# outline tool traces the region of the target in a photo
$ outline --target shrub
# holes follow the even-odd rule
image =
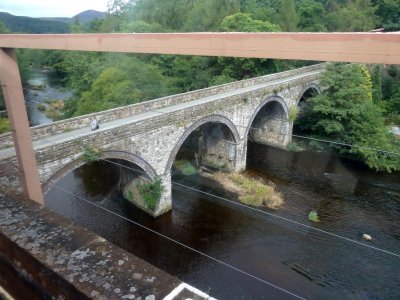
[[[320,221],[317,211],[313,210],[309,213],[308,218],[309,220],[313,222],[320,222]]]
[[[213,177],[224,186],[228,190],[235,193],[239,194],[239,200],[243,203],[248,205],[257,206],[266,206],[270,208],[276,209],[284,203],[283,199],[280,193],[275,190],[275,186],[271,183],[267,183],[260,178],[252,178],[243,174],[235,173],[228,174],[219,172]]]
[[[86,163],[90,165],[91,164],[101,159],[101,154],[100,150],[94,148],[89,146],[85,146],[82,158]]]
[[[294,142],[289,142],[286,146],[286,150],[294,152],[297,152],[301,151],[301,147],[296,143]]]
[[[295,122],[296,118],[297,120],[298,114],[298,108],[296,107],[291,107],[289,111],[289,121],[293,122],[291,123]]]
[[[38,111],[43,112],[46,110],[46,106],[44,104],[40,103],[36,106],[36,107]]]
[[[8,119],[6,118],[0,118],[0,134],[10,131],[10,124]]]
[[[62,111],[64,107],[64,101],[56,99],[46,99],[45,102],[46,103],[48,104],[48,108],[45,111],[45,115],[49,118],[55,121],[58,120],[62,119],[63,116]]]
[[[161,195],[163,188],[161,183],[161,179],[156,179],[156,180],[152,182],[138,183],[137,187],[142,198],[144,202],[149,208],[154,209],[156,206],[161,196]]]
[[[202,157],[201,158],[201,163],[205,165],[206,166],[216,169],[220,169],[227,170],[227,172],[230,168],[226,160],[225,161],[222,157],[218,157],[213,155],[206,155]]]
[[[197,174],[197,171],[195,167],[187,160],[176,160],[174,163],[174,167],[178,170],[184,175],[188,176]]]

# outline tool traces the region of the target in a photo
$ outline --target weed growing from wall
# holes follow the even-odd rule
[[[101,151],[92,147],[88,146],[85,146],[84,149],[83,156],[82,154],[82,159],[89,165],[96,161],[100,160],[101,156]]]
[[[159,178],[152,182],[148,182],[140,183],[137,185],[140,195],[147,206],[152,209],[155,209],[156,206],[161,196],[161,195],[163,188],[161,182],[161,178],[160,180]]]

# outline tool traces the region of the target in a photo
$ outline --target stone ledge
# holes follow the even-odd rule
[[[73,298],[92,299],[162,299],[178,287],[183,282],[176,278],[108,242],[90,231],[76,225],[46,208],[39,206],[33,202],[19,199],[9,199],[0,193],[0,264],[11,266],[28,285],[45,297],[50,297],[54,299],[69,299]],[[15,284],[15,282],[9,282],[0,275],[1,282],[7,289],[7,284]]]

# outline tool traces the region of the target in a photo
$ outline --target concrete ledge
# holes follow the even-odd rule
[[[44,298],[63,299],[162,299],[181,285],[181,281],[159,269],[108,242],[90,231],[76,225],[53,212],[30,201],[7,198],[0,194],[0,267],[0,284],[17,299],[21,298],[21,293],[30,299]],[[22,285],[14,281],[18,278],[14,274],[18,274],[20,280],[26,284],[26,289],[15,291]],[[200,299],[192,291],[192,299]],[[178,297],[169,299],[182,299]],[[6,275],[13,273],[11,277]]]

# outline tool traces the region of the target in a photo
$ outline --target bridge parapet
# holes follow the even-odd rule
[[[86,147],[93,147],[101,153],[122,152],[130,157],[116,157],[136,164],[152,179],[156,177],[161,179],[163,193],[153,215],[159,215],[171,209],[171,169],[177,153],[190,134],[199,128],[203,133],[197,154],[202,165],[222,165],[234,171],[244,170],[246,166],[247,142],[248,137],[258,142],[271,144],[282,148],[290,141],[291,125],[288,121],[290,108],[297,106],[298,100],[305,91],[318,83],[322,70],[320,65],[281,73],[278,78],[271,75],[208,89],[160,99],[95,114],[102,122],[99,130],[93,131],[85,124],[81,126],[82,122],[90,121],[90,115],[55,123],[41,128],[50,128],[49,132],[37,133],[36,139],[41,135],[45,137],[33,142],[41,183],[45,191],[66,174],[86,162],[81,160]],[[7,186],[18,187],[18,166],[15,152],[13,148],[0,150],[0,176],[7,180]],[[63,124],[68,127],[70,123],[78,129],[70,129],[59,134],[55,134]],[[104,158],[116,158],[107,154]],[[241,87],[231,91],[237,84]],[[202,98],[196,99],[200,95],[206,95]]]
[[[36,126],[31,128],[32,136],[33,141],[41,139],[73,130],[90,126],[91,119],[95,115],[100,122],[107,122],[145,112],[158,109],[169,106],[192,101],[198,99],[251,86],[262,83],[312,71],[324,70],[326,64],[317,64],[310,66],[296,69],[240,81],[189,92],[177,95],[173,95],[140,103],[130,105],[101,112],[86,115],[59,121],[49,124]],[[0,135],[0,149],[4,149],[13,146],[13,140],[11,132]]]

